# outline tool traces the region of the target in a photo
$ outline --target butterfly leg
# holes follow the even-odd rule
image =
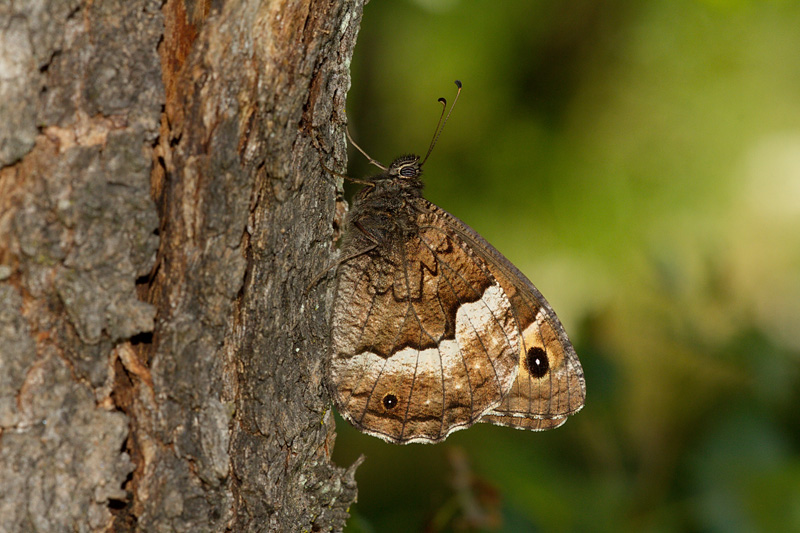
[[[339,265],[359,256],[367,253],[377,247],[377,243],[373,243],[368,247],[351,254],[343,258],[340,258],[336,260],[323,269],[309,284],[305,290],[307,294],[316,284],[332,270],[336,269]]]

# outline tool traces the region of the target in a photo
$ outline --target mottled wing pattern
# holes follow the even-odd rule
[[[566,421],[566,417],[578,411],[583,407],[585,398],[585,385],[583,373],[579,360],[558,318],[546,300],[530,281],[501,254],[476,232],[455,217],[428,202],[430,210],[437,214],[437,219],[446,221],[453,233],[459,235],[470,248],[484,259],[494,278],[498,280],[511,303],[514,316],[522,335],[522,340],[518,354],[518,370],[516,380],[499,405],[487,411],[480,421],[523,429],[542,430],[558,427]]]
[[[330,374],[334,398],[341,414],[360,430],[394,443],[438,442],[454,431],[470,426],[491,408],[497,407],[516,379],[521,341],[517,324],[504,286],[494,277],[481,256],[474,254],[458,235],[445,231],[436,214],[428,212],[419,215],[420,232],[386,253],[363,253],[345,260],[337,269],[337,286],[332,317],[332,358]]]

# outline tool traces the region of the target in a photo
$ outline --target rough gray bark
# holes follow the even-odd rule
[[[362,1],[239,0],[195,2],[190,0],[32,0],[0,4],[0,531],[308,531],[341,529],[356,495],[353,467],[345,470],[330,463],[334,432],[323,375],[330,291],[324,281],[308,291],[308,284],[330,264],[338,205],[332,181],[319,166],[340,167],[345,155],[342,132],[349,63],[361,17]]]

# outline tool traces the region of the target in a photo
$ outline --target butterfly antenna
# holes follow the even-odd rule
[[[346,127],[346,134],[349,141],[359,152],[367,158],[370,163],[385,171],[387,170],[387,167],[383,165],[376,160],[371,157],[354,141],[349,131],[349,127]]]
[[[431,153],[449,118],[461,92],[462,84],[459,80],[454,80],[457,87],[457,92],[449,111],[445,118],[445,112],[447,103],[445,98],[439,98],[437,101],[443,105],[442,112],[438,122],[430,145],[425,157],[420,165],[420,166],[424,165]]]

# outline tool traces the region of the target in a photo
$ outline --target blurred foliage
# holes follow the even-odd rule
[[[376,0],[366,6],[355,57],[348,109],[353,136],[372,156],[386,163],[405,152],[425,153],[439,113],[438,96],[454,97],[456,77],[465,83],[458,105],[425,170],[426,196],[478,230],[534,281],[560,315],[585,367],[587,406],[561,429],[538,434],[480,424],[437,445],[394,446],[360,434],[340,420],[334,459],[345,466],[364,453],[368,458],[358,471],[359,496],[348,531],[373,531],[800,531],[800,80],[800,2],[725,0],[535,2],[531,1]],[[350,175],[373,174],[361,155],[352,151]]]

